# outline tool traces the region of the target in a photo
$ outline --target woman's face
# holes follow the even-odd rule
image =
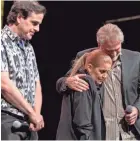
[[[90,71],[90,74],[93,79],[99,84],[101,84],[107,77],[109,69],[110,71],[111,69],[112,64],[110,63],[100,63],[100,66],[96,67],[93,67],[93,65]]]

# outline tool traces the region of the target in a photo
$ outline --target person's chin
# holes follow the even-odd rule
[[[30,40],[32,39],[32,36],[26,36],[28,37],[25,39]]]
[[[98,84],[102,84],[102,81],[97,81]]]

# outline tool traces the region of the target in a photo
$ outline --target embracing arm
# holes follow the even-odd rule
[[[89,91],[80,92],[76,92],[76,91],[71,95],[72,99],[72,106],[73,118],[72,122],[73,120],[73,127],[75,134],[76,135],[78,140],[88,140],[92,139],[92,133],[93,129],[92,120],[92,99],[90,91],[88,90]]]
[[[65,76],[66,77],[62,77],[57,80],[56,85],[56,89],[58,93],[62,94],[66,91],[70,89],[73,90],[81,92],[88,89],[88,83],[85,82],[82,78],[87,75],[83,74],[78,74],[74,76],[69,76],[70,72],[71,74],[71,69],[70,69]],[[76,59],[77,59],[82,56],[85,52],[86,52],[88,51],[84,51],[77,53]]]
[[[67,89],[67,86],[65,82],[67,78],[70,73],[70,69],[65,76],[66,77],[62,77],[57,80],[56,84],[56,88],[57,92],[61,94],[62,93],[66,91],[67,91],[68,87]]]
[[[69,90],[73,90],[81,92],[87,90],[88,88],[88,83],[82,79],[82,78],[86,76],[86,74],[77,74],[74,76],[62,77],[58,79],[57,83],[56,84],[56,88],[59,93],[62,94],[66,91]]]

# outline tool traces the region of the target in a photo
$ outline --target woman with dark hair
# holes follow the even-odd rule
[[[73,76],[78,73],[82,73],[86,74],[85,78],[84,79],[89,85],[89,90],[80,92],[68,89],[63,96],[62,104],[60,121],[58,127],[56,139],[61,140],[104,140],[105,138],[105,125],[103,116],[102,111],[102,101],[103,97],[102,86],[102,82],[106,79],[108,71],[110,71],[112,65],[112,61],[109,55],[106,54],[106,53],[99,49],[98,49],[88,53],[86,53],[74,62],[70,75],[71,76]],[[78,81],[74,82],[78,84]]]

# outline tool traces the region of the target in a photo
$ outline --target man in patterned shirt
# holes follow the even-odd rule
[[[33,140],[38,138],[37,132],[44,127],[44,121],[41,113],[42,99],[42,95],[40,82],[38,69],[37,67],[36,60],[33,48],[29,41],[35,33],[39,31],[39,27],[43,19],[46,12],[46,8],[38,3],[37,1],[15,1],[12,6],[7,19],[7,25],[2,29],[1,40],[1,92],[2,96],[1,101],[1,134],[2,140],[19,140],[24,139]]]

